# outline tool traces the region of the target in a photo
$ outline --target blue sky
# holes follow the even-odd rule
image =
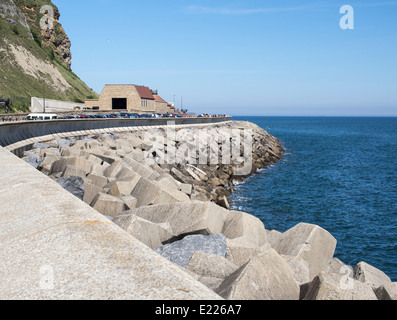
[[[225,113],[235,115],[310,115],[319,116],[330,115],[397,116],[397,1],[367,0],[357,1],[317,0],[299,1],[288,0],[266,1],[181,0],[167,1],[93,0],[54,0],[61,13],[60,21],[72,42],[72,70],[99,94],[105,84],[132,84],[145,85],[157,90],[166,101],[176,101],[179,107],[183,96],[183,105],[192,112]],[[343,16],[340,12],[341,5],[352,5],[354,12],[354,30],[341,30],[339,22]]]

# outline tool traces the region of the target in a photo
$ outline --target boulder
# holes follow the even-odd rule
[[[115,141],[119,139],[119,136],[115,135],[115,133],[113,132],[109,133],[104,133],[102,136],[102,141],[104,141],[105,143],[105,141],[109,143],[109,145],[113,146],[115,145],[114,142]]]
[[[73,165],[66,165],[66,166],[63,172],[62,173],[62,177],[77,176],[78,176],[84,179],[85,177],[86,179],[86,174],[84,170],[81,168],[77,167]]]
[[[93,208],[102,214],[112,218],[116,217],[122,213],[125,209],[125,205],[124,201],[117,197],[110,195],[102,193],[98,194],[92,202],[92,204]]]
[[[131,194],[133,196],[138,199],[137,207],[148,206],[158,204],[170,203],[177,202],[190,201],[189,197],[185,194],[176,190],[170,189],[166,190],[162,188],[159,184],[154,181],[149,180],[145,178],[141,177],[137,183]]]
[[[179,170],[173,167],[172,169],[171,167],[171,172],[179,182],[186,184],[194,184],[194,179],[190,177],[189,177],[184,174]]]
[[[330,262],[333,257],[337,242],[335,238],[330,233],[318,226],[304,223],[301,223],[282,234],[278,241],[272,244],[272,246],[279,254],[298,257],[296,258],[301,258],[307,262],[310,270],[310,280],[314,279],[321,271],[327,270]]]
[[[122,168],[124,165],[123,161],[121,160],[115,160],[111,165],[104,170],[103,175],[108,178],[112,177],[116,177],[116,176]]]
[[[124,158],[125,163],[129,166],[131,170],[135,172],[142,177],[147,179],[149,180],[153,180],[160,176],[159,175],[159,174],[148,166],[138,162],[131,158],[126,158],[128,157]]]
[[[146,149],[148,146],[148,144],[144,142],[141,138],[134,135],[129,135],[128,137],[127,135],[127,140],[130,146],[137,149],[142,150]]]
[[[176,199],[177,201],[182,202],[190,202],[190,199],[188,195],[182,192],[177,189],[171,188],[163,188],[163,186],[161,185],[163,192],[161,196],[155,203],[156,204],[167,203],[170,201],[166,201],[169,197],[170,196]],[[162,200],[163,197],[166,200]]]
[[[293,257],[291,256],[281,255],[282,257],[287,263],[290,267],[294,273],[294,277],[297,284],[299,286],[309,283],[311,279],[310,278],[309,267],[307,262],[301,258]]]
[[[67,147],[61,147],[60,150],[60,156],[63,157],[79,157],[81,152],[79,151],[81,150],[74,149]]]
[[[94,139],[85,139],[83,140],[84,144],[84,148],[87,149],[93,149],[100,146],[101,145],[99,141]]]
[[[24,157],[21,159],[36,169],[38,168],[41,162],[40,156],[37,154],[30,154]]]
[[[247,241],[246,238],[236,238],[234,239],[227,239],[227,245],[228,249],[227,253],[226,258],[234,264],[240,267],[247,263],[250,259],[256,255],[258,247],[257,246],[253,246],[251,242]]]
[[[131,152],[126,154],[124,158],[130,158],[138,162],[143,162],[144,160],[144,152],[140,149],[133,149]]]
[[[394,283],[391,283],[384,285],[381,286],[375,290],[375,293],[379,301],[380,300],[397,300],[397,284],[396,282],[392,282]]]
[[[149,247],[155,249],[163,246],[163,241],[170,238],[174,237],[170,230],[169,225],[165,224],[156,224],[132,214],[125,215],[121,215],[113,219],[112,221],[140,241]]]
[[[65,169],[67,164],[66,162],[66,158],[60,158],[62,159],[53,162],[51,168],[51,172],[49,173],[54,174],[59,172],[63,172]]]
[[[88,179],[85,179],[84,186],[84,194],[83,201],[89,205],[91,205],[92,202],[99,193],[101,193],[102,188],[99,186],[93,183]]]
[[[184,168],[195,180],[202,181],[206,182],[209,179],[207,173],[201,169],[197,167],[190,164],[186,164],[185,168]]]
[[[189,262],[186,268],[190,271],[198,275],[198,280],[213,290],[217,288],[224,280],[228,276],[234,272],[239,268],[228,260],[221,256],[197,251],[193,255]]]
[[[60,152],[58,148],[49,148],[47,149],[40,149],[39,152],[41,158],[44,158],[48,156],[48,155],[52,155],[60,157]]]
[[[91,163],[93,164],[102,165],[104,161],[99,158],[89,153],[85,155],[85,159]],[[81,156],[84,156],[83,152],[81,152]]]
[[[84,146],[85,142],[82,140],[78,140],[74,142],[72,148],[70,148],[77,151],[84,150],[85,148],[85,144]]]
[[[121,159],[117,155],[112,153],[108,151],[108,148],[101,146],[102,147],[97,147],[91,150],[87,150],[88,153],[89,151],[92,155],[97,157],[103,161],[109,164],[111,164],[115,161]]]
[[[229,210],[231,209],[231,208],[228,201],[226,196],[224,195],[222,196],[220,196],[217,200],[217,204]]]
[[[321,272],[312,282],[304,299],[305,300],[377,300],[377,297],[371,287],[359,281],[353,279],[349,277],[333,273]]]
[[[164,188],[168,189],[172,189],[179,190],[179,186],[175,179],[169,174],[167,173],[163,173],[158,177],[154,180],[156,181]]]
[[[209,288],[214,291],[223,283],[224,279],[220,278],[203,276],[198,276],[197,280]]]
[[[353,268],[347,265],[339,259],[334,257],[330,262],[327,270],[325,270],[329,273],[333,273],[345,275],[350,276],[348,277],[353,277]]]
[[[101,163],[103,164],[95,163],[94,161],[91,172],[89,173],[91,174],[99,176],[104,176],[104,173],[106,169],[110,166],[110,164],[106,162]]]
[[[121,197],[121,200],[125,203],[127,211],[128,210],[132,210],[136,209],[138,200],[134,197],[130,195],[128,196]]]
[[[40,164],[42,173],[43,172],[46,173],[50,173],[51,171],[52,163],[56,161],[60,160],[60,157],[61,156],[50,153],[46,153],[43,160]]]
[[[282,237],[282,233],[276,230],[267,230],[267,236],[268,240],[272,247],[275,247],[278,242],[279,242]]]
[[[194,190],[191,196],[191,200],[196,201],[201,201],[203,202],[210,201],[210,197],[211,195],[205,190],[199,187],[195,186],[194,185]]]
[[[117,181],[116,178],[112,177],[108,178],[106,179],[108,179],[108,183],[103,187],[103,193],[108,193],[108,192],[115,182]]]
[[[34,143],[32,148],[35,149],[46,149],[52,147],[52,145],[45,143],[38,142]]]
[[[165,172],[163,168],[157,163],[154,163],[150,165],[150,168],[156,172],[157,172],[159,176],[163,175],[164,174],[170,174],[167,172]],[[157,177],[156,179],[158,179]]]
[[[180,191],[190,196],[192,194],[193,186],[190,184],[186,184],[180,183],[178,186],[179,191]]]
[[[219,179],[220,178],[215,177],[211,179],[211,182],[214,187],[214,188],[221,185],[221,183]]]
[[[87,175],[91,172],[92,168],[92,163],[89,161],[81,157],[75,157],[71,158],[64,158],[66,161],[66,165],[71,165],[79,168],[85,171],[85,175]]]
[[[364,262],[359,262],[355,267],[353,271],[353,278],[359,281],[370,285],[374,290],[378,288],[383,285],[391,284],[391,279],[382,271]]]
[[[187,266],[187,269],[193,272],[202,277],[208,277],[224,279],[230,275],[238,269],[238,267],[223,256],[206,253],[198,251],[193,254]]]
[[[128,167],[122,167],[120,171],[117,173],[116,178],[117,180],[121,179],[126,180],[124,179],[136,180],[140,180],[137,178],[140,178],[140,175],[135,172]]]
[[[178,236],[183,235],[200,233],[205,235],[218,234],[222,232],[224,222],[228,214],[227,210],[209,202],[179,202],[160,205],[156,205],[145,207],[141,207],[133,211],[132,213],[145,219],[157,223],[162,223],[166,222],[170,223],[172,233]]]
[[[81,177],[75,176],[70,176],[68,177],[64,177],[56,179],[55,181],[63,188],[81,200],[83,200],[84,194],[84,181]]]
[[[228,300],[299,300],[299,288],[295,281],[293,272],[289,266],[281,256],[273,249],[264,250],[228,277],[225,280],[216,291],[219,295]]]
[[[108,191],[108,194],[118,197],[122,197],[131,195],[132,192],[136,186],[140,178],[138,175],[136,179],[121,180],[115,181]]]
[[[101,175],[93,174],[89,174],[87,177],[87,179],[91,181],[91,183],[101,188],[105,187],[106,184],[107,186],[108,181],[109,180],[105,177]]]
[[[188,174],[195,180],[197,181],[201,181],[201,179],[191,168],[187,167],[185,169]]]
[[[115,144],[118,152],[121,151],[122,151],[123,154],[127,154],[132,152],[134,150],[132,145],[131,145],[127,139],[121,138],[117,140]]]
[[[206,253],[220,256],[225,257],[227,248],[226,245],[226,239],[224,235],[220,234],[213,235],[190,235],[185,237],[181,240],[171,243],[157,249],[155,251],[165,258],[181,266],[186,268],[194,253],[198,251]]]
[[[69,147],[73,142],[69,139],[58,138],[57,140],[56,138],[56,142],[59,148],[65,147]]]
[[[260,247],[267,243],[268,243],[267,234],[265,227],[262,221],[252,215],[242,212],[234,211],[230,211],[225,221],[222,233],[229,239],[241,238],[245,238],[246,242],[251,243],[253,247]]]

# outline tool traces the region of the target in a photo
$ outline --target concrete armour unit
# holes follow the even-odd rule
[[[218,295],[194,279],[175,265],[163,258],[86,204],[67,192],[62,187],[9,152],[0,147],[0,162],[2,166],[0,177],[0,299],[7,300],[29,299],[82,300],[100,299],[141,300],[170,300],[183,299],[194,300],[221,299]]]

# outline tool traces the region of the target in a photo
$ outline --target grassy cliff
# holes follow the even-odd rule
[[[80,102],[88,98],[98,97],[71,69],[71,62],[70,41],[59,22],[60,14],[56,6],[48,0],[0,0],[0,98],[11,98],[14,110],[26,111],[30,105],[30,96],[42,97],[44,88],[46,98],[59,100]],[[53,28],[40,28],[40,21],[44,15],[39,10],[45,5],[50,5],[53,9]],[[0,112],[5,112],[1,108]]]

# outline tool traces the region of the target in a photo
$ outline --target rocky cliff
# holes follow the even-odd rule
[[[44,89],[47,98],[80,102],[89,97],[97,96],[91,89],[72,72],[71,67],[72,59],[71,48],[71,42],[59,21],[60,13],[57,7],[50,0],[0,0],[0,96],[12,99],[14,107],[25,108],[30,105],[30,96],[42,97]]]

